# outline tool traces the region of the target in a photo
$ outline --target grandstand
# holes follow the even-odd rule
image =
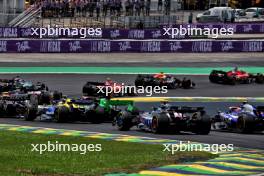
[[[53,0],[0,0],[0,25],[3,26],[23,27],[36,26],[52,26],[77,27],[88,27],[121,28],[138,28],[143,23],[145,28],[154,28],[163,24],[167,25],[179,23],[186,23],[190,12],[185,10],[192,10],[194,17],[198,10],[204,10],[216,6],[230,6],[233,8],[244,8],[254,6],[263,6],[263,0],[184,0]]]
[[[84,27],[88,26],[93,27],[130,28],[137,28],[139,24],[143,23],[145,28],[151,28],[160,26],[160,24],[174,24],[179,22],[181,15],[175,13],[179,11],[182,8],[181,1],[177,0],[162,0],[163,4],[159,10],[157,10],[158,6],[158,0],[140,0],[135,3],[130,2],[130,0],[111,0],[91,1],[91,2],[84,0],[60,1],[66,3],[61,3],[58,0],[54,5],[53,1],[45,0],[39,0],[37,1],[28,1],[29,6],[24,6],[27,7],[25,11],[9,23],[9,25],[14,27],[18,26],[22,27],[37,26],[44,26],[51,25],[51,26]]]
[[[10,21],[23,12],[25,8],[25,2],[22,0],[0,0],[0,24],[1,26],[5,26]]]

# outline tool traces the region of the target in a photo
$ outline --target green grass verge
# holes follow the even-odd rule
[[[175,74],[180,74],[201,75],[199,74],[205,75],[209,75],[210,73],[213,69],[229,71],[229,70],[234,69],[231,67],[0,67],[0,72],[1,74],[5,73],[24,74],[37,73],[41,74],[50,73],[55,73],[84,74],[128,74],[143,73],[141,74],[148,73],[154,73],[152,74],[158,73],[162,71],[166,73]],[[239,69],[244,70],[251,73],[264,73],[264,67],[239,67]]]
[[[217,156],[206,152],[180,152],[174,155],[170,155],[166,152],[163,152],[163,146],[159,145],[111,141],[81,137],[35,134],[19,132],[4,131],[0,131],[0,175],[8,176],[29,175],[45,176],[76,175],[87,175],[91,176],[102,175],[105,173],[126,172],[126,173],[135,172],[153,167],[176,163],[184,161],[189,161],[204,160],[215,157]],[[85,155],[78,154],[81,152],[46,152],[41,155],[37,152],[31,152],[32,148],[31,144],[47,144],[48,140],[54,143],[57,141],[61,144],[102,144],[102,152],[89,152]]]

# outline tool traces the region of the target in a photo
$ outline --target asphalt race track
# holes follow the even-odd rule
[[[134,127],[131,131],[121,132],[116,129],[110,124],[105,123],[101,124],[78,123],[72,124],[60,124],[56,123],[35,121],[36,122],[27,122],[21,119],[14,119],[0,118],[0,123],[11,124],[45,127],[66,129],[81,130],[110,133],[120,133],[130,135],[144,136],[151,137],[173,139],[188,141],[188,140],[193,141],[215,144],[213,143],[223,144],[221,143],[229,144],[233,144],[237,147],[243,147],[264,149],[264,133],[246,134],[239,134],[231,132],[213,131],[208,135],[197,135],[189,133],[173,134],[155,135],[151,133],[139,131]],[[51,90],[59,90],[69,96],[81,96],[82,85],[87,81],[103,81],[108,77],[109,77],[116,81],[132,85],[136,76],[134,75],[91,75],[61,74],[53,75],[45,74],[29,75],[19,75],[23,78],[35,82],[39,81],[44,82],[49,86]],[[157,96],[213,96],[222,97],[233,96],[262,97],[264,94],[264,85],[259,85],[255,84],[249,85],[239,85],[233,86],[213,84],[209,83],[208,76],[186,76],[196,82],[198,88],[189,90],[175,89],[177,90],[169,90],[168,94],[164,95],[154,95]],[[226,103],[222,102],[208,103],[194,103],[190,102],[188,103],[173,103],[176,105],[205,106],[207,111],[210,116],[214,116],[218,110],[224,111],[230,106],[235,106],[240,104],[238,103]],[[136,103],[143,110],[150,110],[154,106],[158,106],[159,103]],[[9,75],[0,75],[0,78],[11,78],[17,75],[8,74]],[[179,76],[177,77],[181,78],[184,76]]]
[[[187,89],[189,90],[179,89],[169,90],[167,94],[153,94],[153,96],[178,97],[190,97],[194,96],[215,97],[264,97],[264,84],[245,84],[233,86],[227,85],[213,84],[209,82],[208,76],[185,76],[194,81],[197,85],[195,89]],[[67,74],[58,74],[54,75],[46,74],[27,74],[23,75],[19,75],[21,78],[35,82],[39,81],[43,82],[47,84],[51,90],[56,90],[60,91],[69,96],[82,96],[82,88],[84,84],[88,81],[99,81],[104,82],[108,77],[115,81],[119,83],[124,83],[127,85],[134,85],[134,81],[137,75],[89,75]],[[7,75],[0,74],[0,78],[12,78],[18,75],[15,75],[7,74]],[[183,78],[184,76],[176,76],[179,78]],[[143,94],[138,96],[144,96]]]

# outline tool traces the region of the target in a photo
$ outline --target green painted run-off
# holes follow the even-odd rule
[[[203,75],[207,75],[214,69],[218,69],[227,71],[233,69],[232,67],[0,67],[0,73],[22,73],[26,74],[35,73],[41,74],[50,73],[54,73],[54,74],[58,73],[62,73],[67,74],[65,73],[74,74],[123,74],[154,73],[163,72],[171,74],[176,74]],[[264,73],[264,67],[241,67],[238,69],[244,70],[251,73]]]

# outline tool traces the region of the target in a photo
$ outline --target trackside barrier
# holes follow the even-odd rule
[[[98,39],[169,39],[172,37],[168,35],[163,35],[165,31],[161,26],[161,28],[140,30],[134,29],[114,29],[102,28],[102,35],[95,37]],[[264,23],[256,23],[252,24],[249,23],[245,24],[199,24],[188,26],[194,28],[211,28],[209,29],[218,28],[216,29],[224,28],[229,29],[227,28],[232,28],[235,34],[259,34],[264,33]],[[36,35],[32,35],[34,33],[32,28],[26,28],[6,27],[0,27],[0,38],[40,38]],[[50,36],[43,36],[43,38],[75,38],[77,39],[81,37],[79,36],[61,35],[61,36],[52,35]],[[185,39],[190,38],[189,36],[174,36],[178,39]],[[177,25],[172,28],[178,28],[181,26]],[[87,36],[87,38],[96,38],[91,36]],[[183,25],[183,27],[187,27],[187,25]],[[164,28],[169,28],[167,27],[164,26]]]
[[[0,40],[0,53],[107,53],[111,52],[122,53],[140,52],[145,53],[171,53],[176,53],[180,52],[185,53],[203,53],[226,52],[264,52],[264,40],[236,40],[230,41],[226,40],[220,41],[211,40],[197,41],[183,40],[179,41],[169,40],[165,41],[161,40],[126,40],[128,41],[120,40]]]

